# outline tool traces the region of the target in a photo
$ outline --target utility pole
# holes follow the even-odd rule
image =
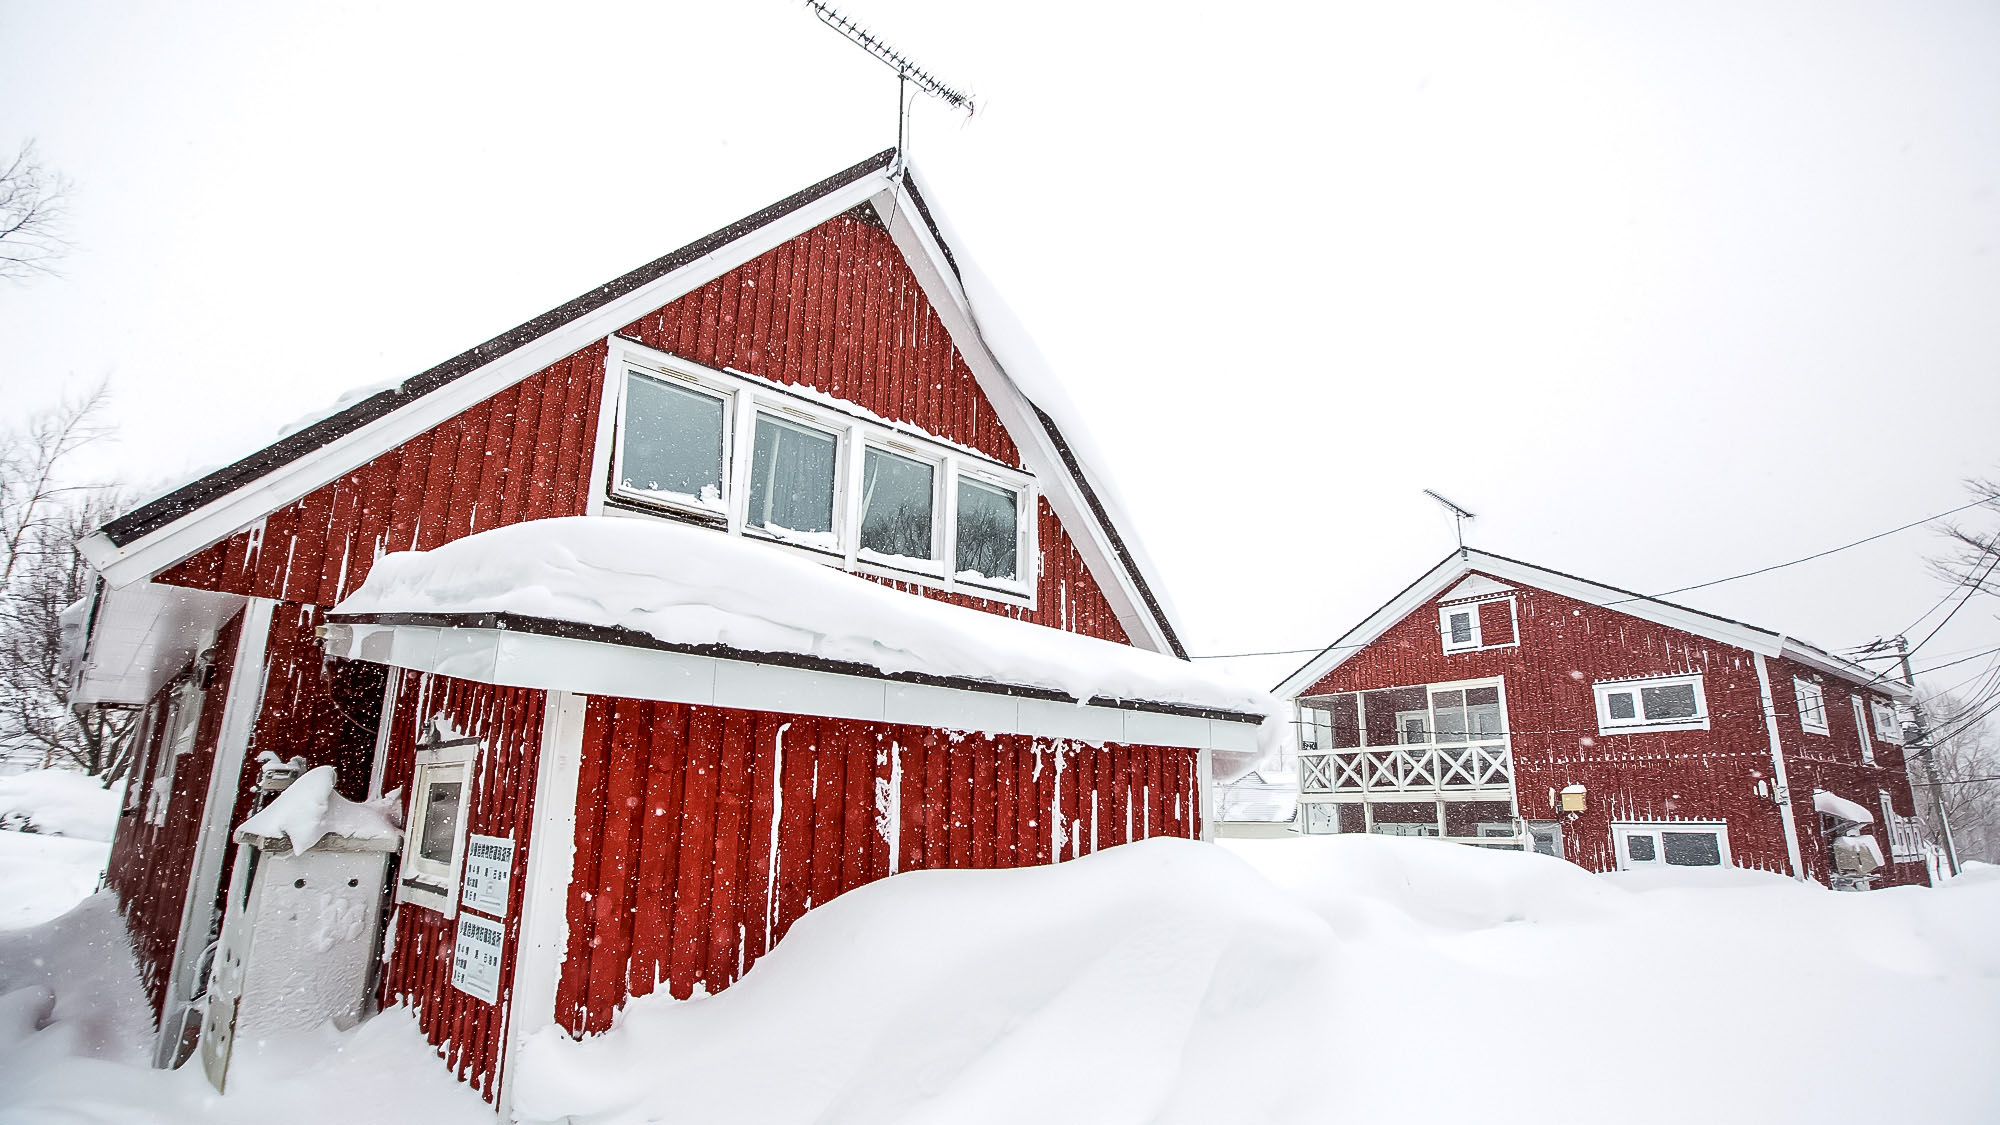
[[[1899,634],[1894,640],[1905,682],[1912,690],[1911,708],[1917,731],[1915,742],[1923,744],[1914,752],[1923,759],[1936,817],[1942,836],[1949,871],[1954,878],[1961,874],[1951,829],[1943,800],[1943,788],[1934,757],[1934,747],[1928,743],[1930,732],[1921,702],[1916,698],[1914,680],[1906,638]]]

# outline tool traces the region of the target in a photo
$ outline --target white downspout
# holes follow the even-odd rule
[[[1759,679],[1760,701],[1765,721],[1774,773],[1775,794],[1781,817],[1793,877],[1803,881],[1809,878],[1803,864],[1800,844],[1792,808],[1787,772],[1781,742],[1774,699],[1765,657],[1760,653],[1753,653],[1754,664]]]

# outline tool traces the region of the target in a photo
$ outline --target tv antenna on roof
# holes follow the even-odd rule
[[[1434,490],[1424,489],[1425,494],[1449,511],[1454,516],[1459,548],[1461,554],[1465,549],[1463,530],[1464,521],[1476,518],[1475,514],[1450,500]]]
[[[962,109],[970,116],[977,111],[972,96],[946,84],[880,38],[834,8],[824,0],[806,0],[806,4],[821,21],[839,32],[897,73],[898,79],[897,142],[897,162],[901,163],[906,145],[908,108],[907,88],[913,84],[918,91],[936,97],[954,110]]]

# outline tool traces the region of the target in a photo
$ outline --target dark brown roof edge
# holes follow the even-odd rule
[[[1040,406],[1027,399],[1050,437],[1071,476],[1077,483],[1096,520],[1105,531],[1115,553],[1165,637],[1175,656],[1182,660],[1188,660],[1188,655],[1158,599],[1151,589],[1120,533],[1085,474],[1082,465],[1054,420]]]
[[[608,303],[772,223],[814,201],[890,165],[896,150],[887,149],[803,190],[636,269],[407,380],[396,389],[381,392],[281,439],[257,452],[160,497],[105,525],[101,530],[116,546],[126,545],[406,405]]]
[[[1021,698],[1033,698],[1074,705],[1079,700],[1059,690],[964,677],[915,672],[889,672],[867,664],[801,654],[740,649],[720,644],[690,644],[669,642],[637,630],[501,612],[497,613],[378,613],[328,614],[329,623],[483,629],[558,637],[866,678],[896,681]],[[1094,696],[1084,702],[1093,706],[1245,724],[1261,724],[1265,717],[1259,714],[1162,702]]]

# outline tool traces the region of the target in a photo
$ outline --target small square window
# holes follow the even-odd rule
[[[1656,859],[1655,842],[1651,836],[1634,834],[1627,837],[1626,841],[1628,858],[1636,862],[1652,862]]]
[[[1875,736],[1881,741],[1899,745],[1903,744],[1903,735],[1899,719],[1893,704],[1879,700],[1873,700],[1870,705]]]
[[[451,917],[456,913],[457,894],[469,824],[469,793],[479,748],[478,740],[434,738],[418,750],[412,780],[405,849],[398,884],[398,901],[415,903]]]
[[[974,581],[985,580],[1016,581],[1019,576],[1018,552],[1019,498],[1015,491],[962,476],[958,481],[957,500],[955,570],[963,577]]]
[[[1608,713],[1614,719],[1631,720],[1636,718],[1635,696],[1629,692],[1617,692],[1607,696]]]

